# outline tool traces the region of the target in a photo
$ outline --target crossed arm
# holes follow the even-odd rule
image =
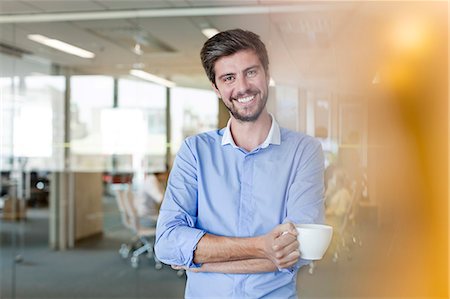
[[[247,274],[256,273],[273,272],[278,270],[271,261],[266,259],[246,259],[248,260],[232,261],[225,262],[207,263],[203,264],[200,268],[186,268],[182,266],[178,266],[172,265],[172,268],[177,270],[182,269],[194,272],[212,272],[232,274]]]
[[[275,227],[272,231],[265,235],[252,238],[238,238],[224,237],[206,234],[201,238],[194,253],[194,263],[203,265],[199,268],[192,268],[187,270],[198,272],[244,273],[250,273],[273,272],[279,269],[288,268],[294,265],[298,260],[300,255],[298,250],[299,244],[297,240],[297,232],[294,225],[290,223],[286,223]],[[180,269],[185,267],[173,265],[172,267],[176,269]]]

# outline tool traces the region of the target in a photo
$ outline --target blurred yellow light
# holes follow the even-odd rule
[[[419,51],[423,49],[427,42],[427,25],[425,20],[412,17],[407,18],[399,18],[396,23],[393,24],[392,33],[391,37],[394,49],[400,52],[415,52]]]

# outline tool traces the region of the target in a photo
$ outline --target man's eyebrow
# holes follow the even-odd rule
[[[234,75],[236,74],[234,73],[228,73],[221,75],[217,78],[221,79],[227,76]]]
[[[245,69],[244,68],[244,72],[246,72],[252,69],[259,68],[262,66],[260,65],[254,65],[249,67]]]

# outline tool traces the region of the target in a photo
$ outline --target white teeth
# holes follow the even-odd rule
[[[246,103],[250,101],[254,98],[254,95],[250,96],[244,98],[240,98],[236,100],[238,100],[238,102],[242,103]]]

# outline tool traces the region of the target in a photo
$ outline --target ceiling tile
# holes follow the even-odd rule
[[[21,1],[24,3],[29,4],[29,6],[40,8],[44,12],[50,13],[59,12],[65,12],[88,11],[94,11],[103,10],[104,8],[97,4],[92,1],[68,0],[36,0],[34,1]]]
[[[5,0],[7,1],[0,1],[0,14],[14,14],[33,13],[39,13],[43,12],[38,7],[19,1],[11,1]]]
[[[291,5],[300,4],[309,4],[304,0],[258,0],[259,4],[262,5],[284,5],[293,4]],[[312,2],[308,2],[310,3]]]
[[[136,48],[137,44],[141,52],[145,54],[160,52],[173,52],[174,50],[170,47],[146,31],[142,29],[131,26],[125,27],[115,27],[103,28],[92,28],[87,31],[95,35],[107,40],[114,41],[114,43],[122,47],[130,50],[134,49],[135,53],[138,53]]]
[[[13,24],[2,24],[0,27],[0,41],[6,43],[10,44],[10,45],[14,46],[15,35],[14,35],[17,30],[16,26]]]
[[[128,27],[133,24],[131,24],[128,20],[129,19],[111,19],[109,20],[97,20],[75,21],[71,23],[73,24],[80,28],[89,29],[103,28],[105,29],[117,27]]]
[[[258,5],[258,0],[238,0],[240,1],[234,0],[220,0],[216,1],[206,0],[186,0],[191,6],[196,7],[208,7],[225,6],[223,7],[230,6],[249,6]]]
[[[171,18],[167,17],[168,18],[152,18],[140,20],[139,27],[145,30],[172,48],[178,51],[184,51],[187,49],[192,49],[193,47],[199,50],[201,46],[206,39],[198,28],[187,18],[179,18],[175,17]]]
[[[190,7],[191,5],[187,3],[187,0],[165,0],[173,6],[171,7],[178,7],[176,8],[185,7]]]
[[[141,9],[164,8],[171,8],[174,6],[169,2],[160,0],[160,1],[155,0],[149,1],[141,1],[143,0],[138,1],[134,0],[135,1],[127,1],[107,0],[96,0],[96,2],[109,9],[116,10],[126,10]]]
[[[261,36],[264,42],[270,30],[271,19],[269,15],[261,14],[255,14],[253,15],[242,15],[218,16],[207,18],[210,22],[212,26],[220,30],[221,31],[231,29],[240,28],[252,31]]]

